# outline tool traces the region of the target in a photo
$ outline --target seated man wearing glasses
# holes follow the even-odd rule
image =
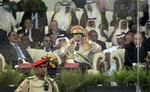
[[[83,34],[86,32],[84,32],[85,30],[80,26],[74,26],[71,30],[72,38],[70,39],[70,43],[68,47],[60,53],[62,53],[61,57],[63,54],[66,55],[66,59],[67,63],[70,63],[70,59],[74,60],[73,61],[73,62],[78,63],[80,63],[80,67],[82,71],[83,73],[87,67],[88,70],[89,69],[91,68],[91,63],[93,62],[89,60],[89,54],[91,53],[95,53],[99,51],[101,51],[101,46],[96,43],[93,42],[89,40],[87,36]],[[68,60],[67,59],[69,59],[69,62]],[[72,64],[72,61],[71,62]]]

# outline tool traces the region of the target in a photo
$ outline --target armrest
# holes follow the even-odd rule
[[[106,46],[106,50],[107,49],[113,46],[112,42],[105,42]]]
[[[98,52],[93,55],[93,60],[92,65],[94,70],[97,70],[97,66],[99,62],[104,62],[105,60],[105,56],[103,52]]]
[[[31,57],[33,61],[34,54],[36,49],[26,49]]]
[[[117,70],[121,68],[122,68],[124,61],[124,54],[125,50],[123,49],[117,49],[117,50],[111,53],[110,58],[110,65],[112,65],[112,63],[116,63],[117,67]]]
[[[42,49],[36,49],[35,52],[33,59],[35,61],[41,58],[41,57],[46,55],[47,54],[49,53]]]

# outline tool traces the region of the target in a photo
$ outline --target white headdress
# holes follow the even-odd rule
[[[129,31],[128,22],[126,19],[122,19],[119,21],[119,25],[117,29],[118,30],[121,32],[127,33]],[[126,29],[122,29],[121,26],[122,21],[126,21],[127,25]]]
[[[69,39],[64,35],[66,34],[61,34],[57,37],[55,45],[58,45],[59,44],[59,40],[64,39],[65,39],[66,42],[69,43]]]
[[[85,6],[85,10],[86,8],[88,18],[96,18],[95,23],[97,28],[98,27],[99,27],[101,20],[101,14],[100,14],[96,4],[94,1],[95,0],[87,0],[87,4]],[[91,12],[89,12],[87,8],[89,4],[90,6],[91,4],[92,10]]]

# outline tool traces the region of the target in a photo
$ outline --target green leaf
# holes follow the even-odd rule
[[[90,62],[90,59],[89,61],[88,57],[85,56],[80,53],[77,52],[77,55],[81,57],[81,58],[87,62],[91,63]]]

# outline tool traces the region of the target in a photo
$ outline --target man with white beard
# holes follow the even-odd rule
[[[58,28],[59,28],[65,31],[69,31],[67,30],[71,28],[70,27],[77,25],[78,25],[78,20],[76,14],[76,7],[74,3],[75,2],[73,2],[70,0],[64,0],[61,2],[57,2],[54,9],[56,9],[53,11],[55,11],[53,15],[52,14],[52,19],[50,20],[56,20],[58,23]]]
[[[80,26],[81,26],[87,29],[87,31],[93,30],[97,30],[96,31],[98,34],[98,39],[104,41],[106,41],[106,35],[108,33],[103,31],[108,29],[108,24],[107,20],[105,16],[105,12],[100,11],[98,7],[97,6],[96,2],[93,0],[86,0],[85,9],[85,10],[81,17],[80,22]],[[105,35],[103,35],[104,33]]]

